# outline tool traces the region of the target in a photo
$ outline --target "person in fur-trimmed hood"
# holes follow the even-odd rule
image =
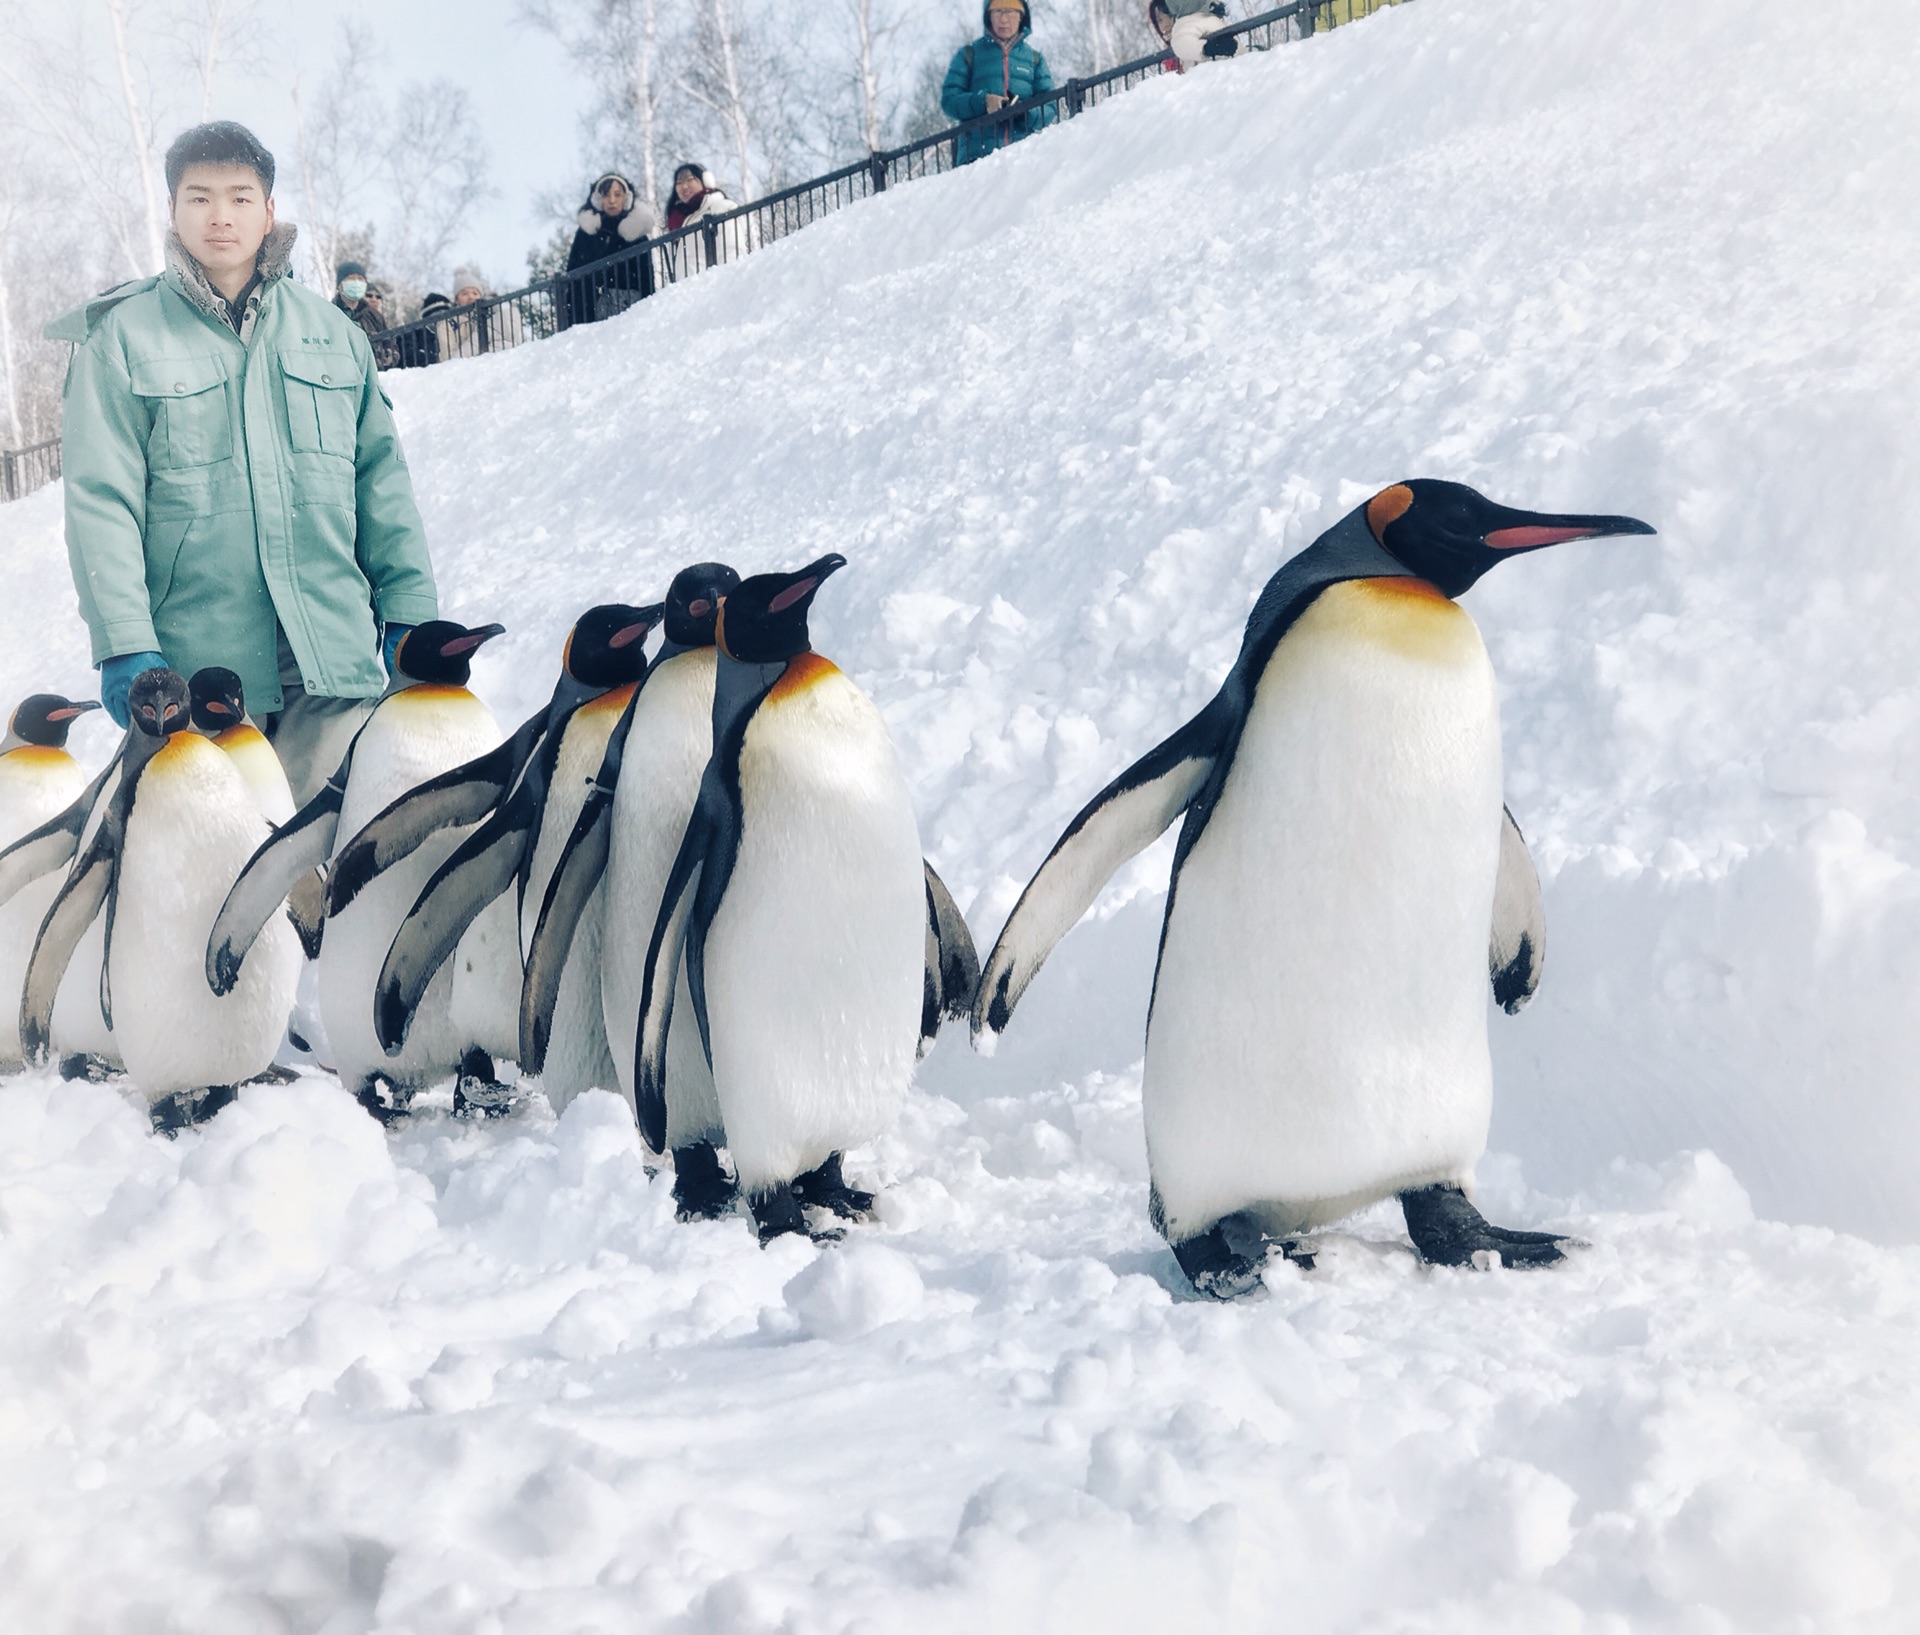
[[[133,678],[162,664],[187,675],[212,664],[237,671],[257,721],[281,757],[298,802],[318,791],[387,683],[395,649],[408,628],[437,616],[435,581],[406,463],[367,334],[352,316],[289,277],[295,230],[274,218],[274,159],[244,127],[221,121],[184,132],[164,157],[171,216],[165,273],[118,286],[48,326],[48,338],[73,343],[63,426],[66,537],[80,610],[89,628],[104,706],[125,727]]]
[[[606,268],[594,269],[601,263],[641,244],[654,234],[659,221],[651,205],[639,199],[628,179],[616,172],[607,172],[597,179],[576,218],[577,229],[567,263],[568,282],[566,287],[570,322],[589,322],[611,317],[653,292],[654,282],[650,253],[635,253]]]

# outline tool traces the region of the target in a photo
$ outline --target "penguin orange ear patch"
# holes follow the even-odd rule
[[[1396,484],[1381,491],[1368,502],[1366,509],[1366,521],[1377,542],[1384,544],[1384,532],[1387,526],[1405,514],[1415,501],[1412,490],[1404,484]]]

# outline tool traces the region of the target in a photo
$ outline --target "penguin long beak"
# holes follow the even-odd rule
[[[1527,551],[1578,540],[1625,535],[1652,535],[1657,531],[1645,522],[1626,516],[1534,513],[1503,508],[1500,525],[1486,532],[1483,542],[1488,548],[1499,551]]]
[[[639,618],[614,633],[607,641],[611,649],[620,650],[638,640],[642,640],[665,615],[665,602],[637,609]]]
[[[789,583],[770,600],[767,608],[770,613],[781,613],[813,595],[826,578],[847,565],[845,558],[837,553],[830,553],[788,576]]]
[[[465,635],[445,641],[441,647],[441,655],[446,658],[453,658],[472,653],[486,642],[505,633],[505,626],[496,623],[480,627],[471,627]]]

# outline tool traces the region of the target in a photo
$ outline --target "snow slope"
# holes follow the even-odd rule
[[[1522,1018],[1494,1018],[1497,1115],[1481,1190],[1500,1219],[1570,1223],[1593,1247],[1547,1277],[1420,1272],[1380,1210],[1241,1307],[1192,1303],[1146,1223],[1136,1060],[1168,847],[1148,853],[1056,953],[992,1062],[943,1041],[898,1132],[852,1168],[888,1184],[882,1222],[839,1250],[755,1249],[743,1224],[681,1229],[608,1098],[475,1131],[432,1115],[390,1139],[323,1082],[249,1094],[203,1134],[159,1145],[117,1095],[25,1075],[1,1086],[0,1286],[13,1320],[0,1343],[0,1608],[15,1627],[390,1630],[774,1629],[1901,1630],[1920,1584],[1920,1251],[1920,1230],[1914,644],[1920,267],[1920,36],[1899,8],[1842,0],[1813,19],[1782,0],[1423,0],[1270,57],[1154,85],[966,173],[892,193],[592,331],[392,381],[453,615],[503,619],[477,682],[504,718],[544,699],[567,619],[596,598],[651,596],[681,561],[720,555],[748,570],[848,554],[815,613],[816,640],[882,701],[913,777],[928,849],[987,944],[1027,875],[1082,800],[1212,693],[1264,577],[1359,498],[1401,475],[1451,475],[1518,504],[1634,512],[1661,535],[1549,552],[1500,569],[1470,596],[1504,685],[1509,794],[1547,875],[1547,981]],[[86,678],[49,492],[1,511],[0,676],[11,695]]]

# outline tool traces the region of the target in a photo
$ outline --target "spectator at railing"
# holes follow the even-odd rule
[[[1222,59],[1234,56],[1238,49],[1238,37],[1213,38],[1222,30],[1231,26],[1225,5],[1219,0],[1149,0],[1149,20],[1156,32],[1171,48],[1179,72],[1205,59]]]
[[[962,122],[1017,108],[1021,101],[1051,92],[1054,87],[1045,57],[1030,43],[1031,20],[1026,0],[987,0],[983,14],[983,36],[961,48],[953,58],[943,84],[940,107],[949,118]],[[963,165],[1016,141],[1057,117],[1057,109],[1050,103],[959,136],[956,162]]]
[[[402,368],[431,366],[451,354],[443,349],[443,324],[433,321],[445,317],[452,309],[452,302],[443,292],[430,292],[424,297],[416,322],[402,330],[397,339],[398,356],[396,366]]]
[[[450,304],[442,297],[442,308],[436,315],[440,320],[436,326],[441,356],[445,358],[477,356],[492,349],[492,311],[485,303],[491,292],[481,274],[469,265],[455,269],[453,276],[454,296]]]
[[[672,190],[666,202],[666,230],[669,235],[685,228],[694,227],[740,208],[712,179],[706,166],[690,161],[679,164],[674,173]],[[704,269],[710,263],[705,235],[694,235],[669,247],[667,269],[670,280]],[[716,246],[716,259],[724,263],[757,246],[750,240],[752,221],[750,217],[728,224],[722,231],[729,233],[729,242]]]
[[[336,266],[336,290],[334,304],[358,325],[370,339],[382,333],[387,326],[380,310],[379,296],[370,281],[366,267],[357,261],[346,260]]]
[[[577,229],[567,264],[568,277],[564,290],[562,324],[592,322],[617,315],[654,291],[651,255],[637,253],[609,268],[594,270],[598,264],[646,241],[656,229],[657,218],[650,204],[637,198],[630,182],[619,173],[607,172],[596,181],[576,219]]]
[[[459,307],[468,307],[492,293],[482,275],[471,266],[463,266],[455,269],[453,276],[453,304]]]

